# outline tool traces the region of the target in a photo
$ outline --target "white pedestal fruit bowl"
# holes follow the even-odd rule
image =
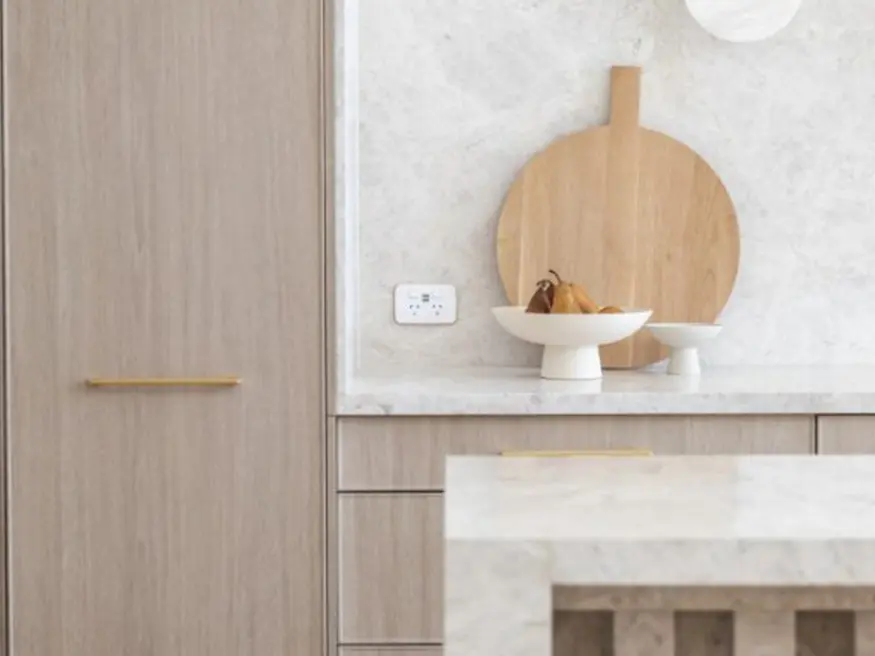
[[[649,320],[652,310],[626,310],[622,313],[612,314],[543,314],[527,313],[525,307],[517,306],[492,308],[493,314],[501,326],[510,334],[525,341],[544,346],[541,371],[541,378],[564,380],[590,380],[602,378],[602,373],[599,346],[620,341],[636,333]]]

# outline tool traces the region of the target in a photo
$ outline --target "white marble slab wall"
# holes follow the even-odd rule
[[[875,320],[875,120],[875,4],[868,0],[806,0],[790,26],[767,42],[737,45],[712,38],[692,18],[681,0],[337,0],[356,24],[343,23],[339,170],[340,340],[349,372],[374,373],[392,364],[412,367],[535,364],[537,351],[507,336],[494,324],[488,308],[504,301],[494,258],[496,214],[512,178],[528,157],[558,135],[602,123],[607,118],[608,67],[620,63],[644,65],[642,123],[681,139],[703,155],[721,175],[737,205],[742,238],[742,261],[736,288],[722,319],[726,327],[721,337],[703,355],[709,363],[777,364],[875,362],[871,326]],[[399,282],[443,282],[458,285],[461,315],[456,326],[441,328],[394,326],[390,294]]]

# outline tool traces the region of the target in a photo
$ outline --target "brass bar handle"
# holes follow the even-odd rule
[[[242,378],[234,376],[220,376],[216,377],[198,377],[188,378],[184,377],[154,378],[90,378],[86,380],[86,386],[97,388],[169,388],[178,387],[225,388],[239,386],[242,382]]]
[[[655,456],[651,450],[638,448],[622,448],[617,449],[574,450],[570,451],[527,451],[523,450],[517,451],[508,451],[500,452],[500,456],[509,457],[538,458],[593,458],[602,457],[611,458],[634,457],[644,457]]]

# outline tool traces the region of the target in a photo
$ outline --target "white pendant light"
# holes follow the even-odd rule
[[[792,20],[800,8],[802,0],[686,0],[687,7],[695,19],[701,26],[715,37],[732,42],[749,42],[763,40],[772,36],[787,26]]]

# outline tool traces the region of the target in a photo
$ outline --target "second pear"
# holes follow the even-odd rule
[[[576,299],[570,284],[562,282],[554,286],[554,298],[551,313],[556,314],[577,314],[581,313],[581,309]]]
[[[599,306],[595,303],[582,286],[571,282],[570,286],[576,300],[582,312],[589,314],[594,314],[599,313]]]

